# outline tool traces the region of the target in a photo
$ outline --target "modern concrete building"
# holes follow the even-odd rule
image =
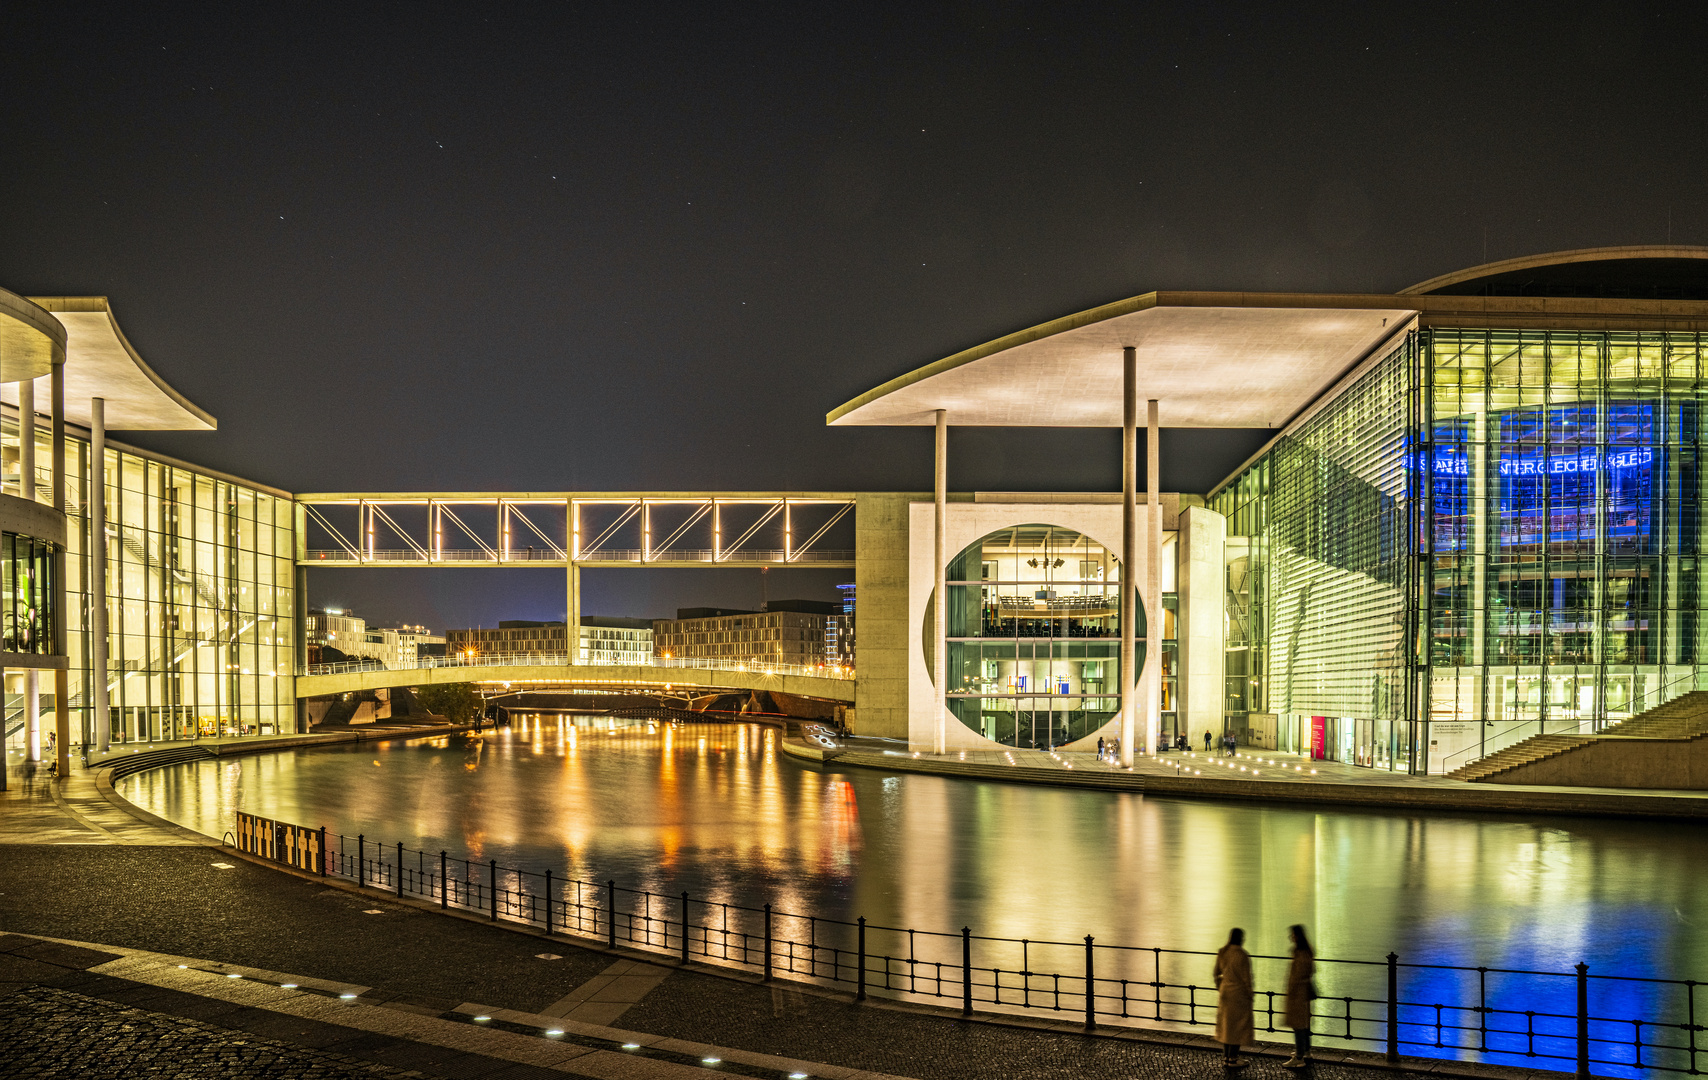
[[[675,620],[656,620],[653,624],[653,653],[662,658],[723,660],[735,664],[781,664],[804,667],[830,664],[825,642],[843,618],[841,603],[795,599],[768,602],[765,612],[714,609],[680,609]]]
[[[369,627],[364,619],[350,611],[338,609],[311,609],[305,618],[304,631],[311,665],[335,661],[323,651],[329,647],[349,660],[366,659],[390,668],[400,668],[413,664],[423,653],[422,646],[444,645],[446,638],[423,626]]]
[[[1225,725],[1256,744],[1389,769],[1439,773],[1538,732],[1591,732],[1703,685],[1708,580],[1697,569],[1707,477],[1701,414],[1708,401],[1708,249],[1657,246],[1568,252],[1476,267],[1390,294],[1150,293],[1013,334],[899,377],[830,413],[829,423],[936,426],[938,491],[906,508],[907,568],[878,587],[863,574],[859,717],[896,732],[903,701],[908,739],[918,748],[1080,743],[1101,734],[1152,745],[1169,731],[1169,704],[1186,732]],[[956,496],[947,491],[945,430],[948,425],[1123,427],[1125,497]],[[1261,452],[1203,497],[1157,495],[1158,427],[1264,428],[1275,434]],[[1147,500],[1139,500],[1134,451],[1141,414],[1148,434]],[[1137,589],[1114,596],[1107,587],[1129,565]],[[1138,692],[1118,697],[1122,669],[1141,677]],[[905,580],[905,607],[883,593]],[[1026,550],[1018,564],[1002,560],[1008,546]]]
[[[536,654],[560,656],[566,652],[567,631],[564,622],[511,621],[502,621],[496,629],[464,629],[448,631],[445,637],[446,653],[450,655]],[[579,624],[580,647],[577,662],[590,665],[646,665],[654,653],[652,621],[623,617],[582,615]]]

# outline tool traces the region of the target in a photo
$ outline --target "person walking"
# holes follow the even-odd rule
[[[1102,763],[1105,759],[1106,745],[1104,737],[1100,736],[1097,743],[1097,760]]]
[[[1212,975],[1218,990],[1216,1039],[1223,1044],[1225,1066],[1232,1069],[1243,1068],[1247,1063],[1239,1057],[1240,1046],[1254,1039],[1253,997],[1254,987],[1250,956],[1243,947],[1244,930],[1236,927],[1231,930],[1227,944],[1217,953]]]
[[[1295,924],[1288,929],[1292,947],[1292,957],[1288,973],[1284,1021],[1294,1032],[1295,1050],[1292,1058],[1283,1063],[1286,1068],[1296,1069],[1307,1067],[1311,1058],[1311,1041],[1312,1001],[1316,996],[1314,985],[1314,956],[1303,925]]]

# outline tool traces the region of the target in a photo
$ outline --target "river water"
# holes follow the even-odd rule
[[[773,730],[747,725],[668,726],[548,713],[478,735],[284,752],[175,766],[124,780],[124,797],[170,819],[214,836],[229,831],[236,810],[437,852],[643,889],[850,919],[992,936],[1215,950],[1233,925],[1245,927],[1253,953],[1282,953],[1292,922],[1312,929],[1320,956],[1379,959],[1392,950],[1408,961],[1565,971],[1581,959],[1595,971],[1669,978],[1708,978],[1708,828],[1664,822],[1350,810],[1138,796],[807,765],[780,753]]]

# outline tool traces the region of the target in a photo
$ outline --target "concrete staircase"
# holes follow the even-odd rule
[[[1620,723],[1603,729],[1599,736],[1683,739],[1708,733],[1708,691],[1692,691]]]
[[[1573,751],[1605,738],[1688,739],[1708,734],[1708,691],[1691,691],[1593,735],[1561,734],[1536,735],[1460,767],[1447,774],[1447,778],[1473,782],[1482,781],[1532,763]]]
[[[1475,782],[1547,758],[1572,751],[1593,740],[1594,736],[1546,734],[1531,737],[1467,764],[1447,774],[1447,778]]]

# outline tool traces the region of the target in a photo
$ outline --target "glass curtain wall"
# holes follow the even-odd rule
[[[997,742],[1020,748],[1049,748],[1091,735],[1119,712],[1119,561],[1108,549],[1075,530],[1045,525],[1024,525],[1001,530],[964,549],[947,567],[948,707],[967,727]],[[1142,671],[1144,643],[1139,642],[1138,664]],[[1141,604],[1138,634],[1145,634]],[[926,641],[931,641],[929,612]]]
[[[1227,517],[1228,653],[1224,672],[1230,728],[1255,731],[1254,714],[1275,716],[1277,747],[1388,769],[1409,768],[1414,738],[1406,708],[1409,484],[1406,447],[1414,403],[1416,340],[1412,334],[1211,498],[1211,507]]]
[[[122,743],[281,733],[295,731],[293,525],[291,500],[247,485],[109,447],[105,465],[108,507],[109,698],[112,740]],[[88,441],[68,435],[66,442],[67,548],[64,561],[71,728],[77,743],[93,742],[88,569]],[[52,564],[47,544],[0,533],[0,614],[7,651],[51,653],[50,605]],[[25,492],[15,411],[0,420],[0,489],[14,496]],[[50,497],[52,435],[42,420],[36,431],[36,485],[39,498]],[[55,709],[50,676],[40,689],[43,712]]]
[[[108,493],[109,697],[114,742],[139,742],[284,733],[295,730],[291,502],[267,492],[109,448],[105,468]],[[74,670],[88,671],[87,652],[73,653]]]
[[[1429,416],[1431,509],[1425,524],[1431,571],[1425,613],[1432,770],[1447,771],[1521,739],[1544,732],[1592,732],[1698,687],[1703,587],[1698,563],[1704,490],[1702,417],[1705,392],[1701,339],[1694,333],[1532,332],[1434,329],[1424,335]]]

